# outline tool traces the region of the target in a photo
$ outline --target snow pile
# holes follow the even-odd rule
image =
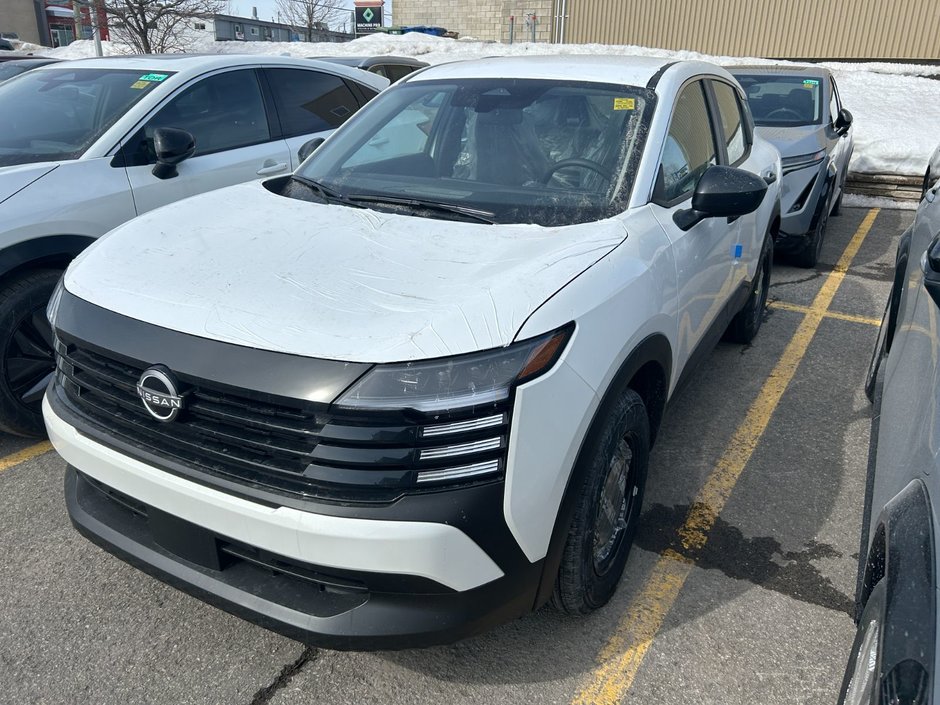
[[[927,160],[940,138],[940,111],[926,108],[940,104],[940,79],[940,67],[871,62],[854,64],[834,63],[823,64],[833,71],[840,88],[842,101],[855,117],[855,151],[850,169],[858,173],[882,173],[918,176],[924,173]],[[302,57],[376,55],[386,54],[415,57],[431,64],[495,56],[598,54],[630,56],[650,56],[674,59],[697,59],[722,64],[784,63],[752,58],[711,56],[689,51],[674,51],[627,45],[561,45],[519,42],[512,45],[468,39],[450,40],[417,33],[403,35],[372,35],[347,43],[214,42],[209,34],[195,39],[190,51],[197,53],[261,54]],[[94,44],[90,41],[77,41],[66,47],[41,51],[46,55],[69,59],[94,56]],[[102,42],[105,55],[130,53],[127,46],[113,42]]]

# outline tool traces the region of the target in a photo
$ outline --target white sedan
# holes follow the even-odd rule
[[[195,194],[267,176],[289,173],[299,163],[298,149],[313,138],[326,136],[389,84],[386,78],[337,64],[279,57],[169,55],[156,57],[116,57],[60,63],[29,72],[0,86],[0,363],[0,430],[29,435],[43,431],[38,404],[53,367],[52,339],[42,311],[62,268],[95,238],[139,214]]]

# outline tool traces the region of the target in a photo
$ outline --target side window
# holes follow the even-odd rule
[[[712,84],[719,110],[725,139],[729,164],[735,165],[745,156],[748,146],[745,123],[739,99],[736,92],[730,85],[714,80]]]
[[[387,71],[388,77],[392,83],[396,82],[408,75],[415,70],[407,66],[392,65],[387,67]]]
[[[709,166],[716,163],[716,149],[702,83],[698,81],[685,87],[677,99],[660,166],[657,187],[657,199],[670,202],[682,197],[691,195],[699,178]]]
[[[830,80],[830,94],[831,92],[829,109],[830,115],[830,122],[834,124],[838,116],[840,108],[838,93],[834,81]]]
[[[291,137],[333,129],[344,123],[358,108],[358,103],[346,83],[339,77],[317,71],[301,69],[265,69],[273,93],[284,136]]]
[[[237,70],[209,76],[186,88],[161,109],[130,141],[125,148],[128,166],[154,164],[153,131],[160,127],[174,127],[189,131],[195,138],[195,156],[262,143],[271,139],[261,91],[254,70]]]
[[[386,78],[390,78],[387,71],[386,66],[380,64],[374,66],[369,69],[369,71],[378,75]]]

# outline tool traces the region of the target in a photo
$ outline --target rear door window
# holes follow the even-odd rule
[[[340,77],[313,70],[300,69],[272,68],[264,69],[275,101],[284,138],[294,137],[333,129],[341,125],[357,111],[359,105],[351,90]]]
[[[713,81],[712,86],[714,91],[723,131],[723,137],[726,146],[728,163],[735,166],[745,158],[749,146],[746,131],[746,123],[741,105],[736,92],[730,85],[719,81]]]

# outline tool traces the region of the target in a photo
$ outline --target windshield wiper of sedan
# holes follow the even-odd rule
[[[354,202],[348,197],[337,191],[324,185],[316,180],[294,174],[291,178],[317,192],[322,198],[328,202],[335,201],[354,208],[363,208],[364,206]]]
[[[404,206],[416,209],[423,209],[456,215],[466,219],[489,224],[496,224],[495,214],[493,212],[450,203],[439,202],[407,197],[398,197],[361,194],[351,194],[345,198],[354,203],[361,203],[386,204],[396,206]]]

